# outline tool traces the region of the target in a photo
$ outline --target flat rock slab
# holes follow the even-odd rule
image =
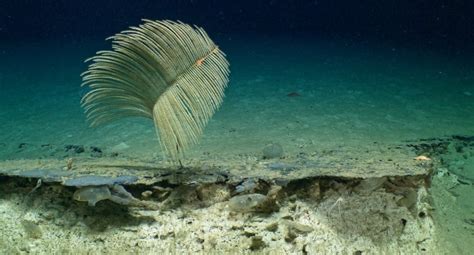
[[[192,159],[182,162],[185,167],[181,168],[166,161],[123,158],[122,157],[80,158],[75,159],[70,170],[66,169],[66,159],[9,160],[0,162],[0,175],[42,179],[46,182],[56,182],[68,186],[93,186],[118,184],[129,185],[140,184],[149,185],[160,182],[166,182],[172,184],[209,183],[228,181],[237,182],[250,177],[255,177],[266,180],[292,180],[313,177],[328,177],[352,179],[362,179],[389,176],[424,176],[430,173],[431,161],[415,161],[416,153],[411,146],[403,145],[397,145],[387,146],[375,145],[367,148],[342,148],[318,151],[308,154],[304,153],[279,159],[265,160],[245,155],[214,159],[208,157],[200,159]]]

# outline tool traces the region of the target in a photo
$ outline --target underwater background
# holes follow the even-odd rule
[[[231,70],[230,81],[223,104],[206,127],[201,142],[187,153],[189,158],[205,156],[219,159],[235,155],[259,155],[268,143],[279,143],[287,154],[310,153],[315,150],[346,148],[363,148],[377,144],[399,144],[422,139],[455,138],[470,144],[474,141],[474,1],[397,1],[287,0],[247,1],[185,0],[169,1],[104,1],[0,1],[0,160],[23,159],[66,158],[80,145],[90,154],[115,154],[146,159],[162,158],[152,121],[145,119],[128,119],[97,128],[89,127],[79,101],[88,90],[81,87],[81,74],[88,67],[83,61],[101,50],[110,49],[110,42],[104,39],[131,26],[140,25],[142,18],[157,20],[177,20],[203,27],[214,41],[227,54]],[[462,231],[463,240],[473,240],[474,206],[472,183],[474,179],[474,155],[463,154],[447,164],[468,183],[459,194],[458,214],[451,216],[465,222],[452,231]]]
[[[151,121],[134,119],[94,129],[89,128],[79,102],[87,90],[81,87],[80,75],[88,67],[82,62],[97,51],[111,48],[109,42],[103,39],[141,22],[141,18],[178,20],[203,27],[228,56],[231,66],[231,79],[223,105],[206,128],[202,141],[193,151],[215,153],[249,153],[257,151],[268,142],[280,142],[290,151],[299,143],[310,143],[306,146],[344,146],[375,142],[392,142],[457,134],[472,135],[474,127],[473,108],[473,72],[474,4],[469,1],[329,1],[101,1],[79,3],[68,1],[5,1],[0,5],[1,74],[1,158],[34,157],[44,154],[40,145],[62,146],[68,144],[85,144],[124,150],[128,153],[148,154],[159,152]]]

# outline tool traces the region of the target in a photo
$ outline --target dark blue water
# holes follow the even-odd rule
[[[472,48],[474,36],[474,5],[473,1],[423,0],[405,1],[389,0],[385,1],[367,0],[358,1],[336,0],[314,0],[286,1],[282,0],[258,1],[178,0],[138,1],[110,0],[79,2],[46,0],[32,1],[22,0],[18,1],[1,1],[0,6],[0,37],[2,41],[27,42],[42,40],[67,38],[69,40],[81,40],[92,37],[101,38],[118,32],[129,26],[137,25],[142,18],[179,20],[205,27],[208,32],[215,36],[231,37],[236,34],[246,34],[262,36],[272,36],[276,35],[291,36],[307,34],[330,40],[345,40],[362,43],[385,42],[400,47],[432,48],[459,53]]]

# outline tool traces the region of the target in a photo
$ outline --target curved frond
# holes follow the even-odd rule
[[[173,160],[178,160],[189,146],[197,143],[205,126],[222,102],[229,75],[229,64],[224,54],[213,42],[202,28],[194,27],[180,22],[144,20],[144,24],[129,29],[109,38],[112,42],[112,50],[96,52],[98,54],[86,61],[92,61],[87,71],[82,74],[84,86],[89,86],[92,90],[84,96],[81,102],[93,127],[123,118],[135,116],[153,118],[163,152]]]

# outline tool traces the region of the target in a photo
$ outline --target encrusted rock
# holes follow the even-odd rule
[[[256,194],[251,194],[241,195],[233,197],[229,200],[229,207],[232,211],[245,213],[246,212],[260,211],[265,204],[266,204],[268,200],[266,196],[261,194],[255,193]]]
[[[279,207],[276,202],[276,198],[277,194],[281,189],[281,187],[274,185],[269,191],[266,196],[258,193],[241,195],[235,196],[230,199],[228,206],[232,211],[244,213],[249,212],[270,212],[278,210]]]
[[[266,244],[263,240],[261,236],[253,236],[255,237],[251,237],[251,242],[249,248],[250,250],[255,251],[263,248],[267,245]]]
[[[224,185],[216,184],[204,184],[206,185],[202,185],[197,188],[197,195],[200,200],[208,204],[212,204],[225,201],[229,199],[230,195],[230,191],[228,187]]]

